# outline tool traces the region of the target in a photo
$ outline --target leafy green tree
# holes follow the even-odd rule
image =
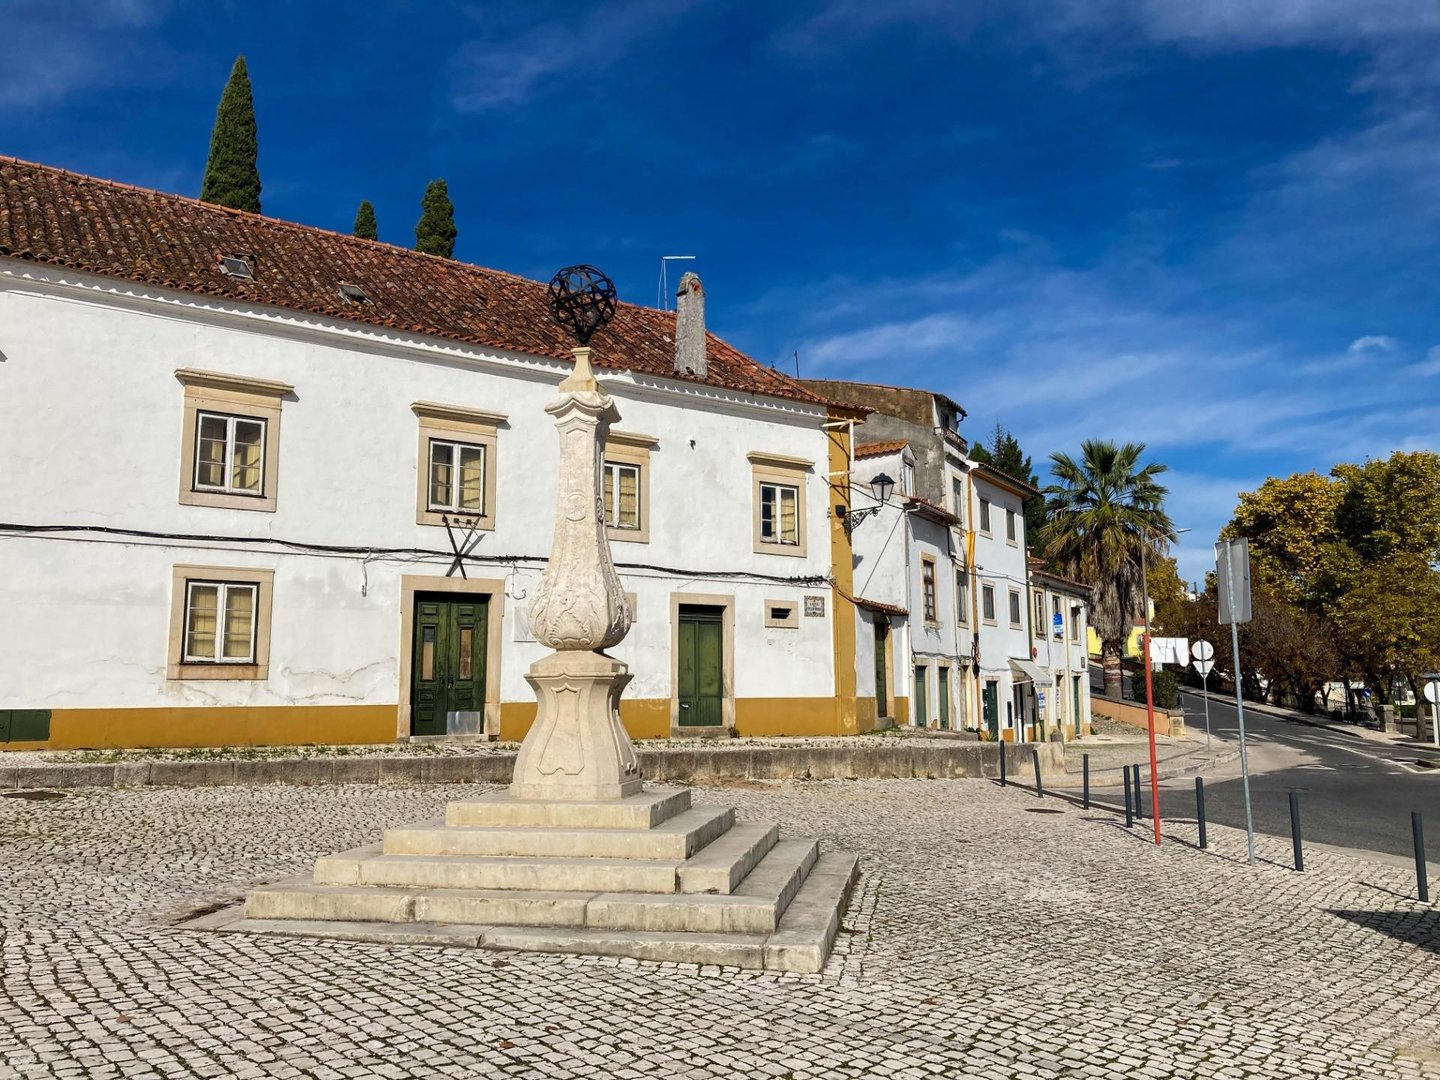
[[[448,188],[444,179],[436,179],[429,183],[422,201],[422,215],[416,227],[416,250],[426,253],[451,258],[458,233],[454,220],[454,207],[448,195]]]
[[[1034,471],[1031,458],[1024,454],[1017,439],[998,422],[988,442],[971,445],[969,452],[971,459],[989,465],[1022,483],[1039,489],[1041,483]],[[1042,495],[1025,500],[1023,507],[1027,544],[1035,545],[1045,522],[1045,500]]]
[[[1315,610],[1327,595],[1325,568],[1327,548],[1337,540],[1336,512],[1344,492],[1343,482],[1311,472],[1280,478],[1270,477],[1254,492],[1240,493],[1240,502],[1230,523],[1221,532],[1222,539],[1249,538],[1252,581],[1280,602]]]
[[[1432,452],[1396,452],[1382,460],[1371,460],[1362,465],[1337,465],[1331,472],[1344,486],[1344,493],[1335,512],[1335,528],[1341,539],[1367,561],[1377,561],[1395,553],[1413,553],[1426,556],[1431,563],[1440,563],[1440,456]]]
[[[1146,580],[1149,598],[1153,607],[1152,623],[1157,635],[1162,631],[1172,632],[1182,623],[1186,601],[1186,584],[1180,580],[1177,562],[1173,557],[1158,554],[1147,557]]]
[[[378,229],[374,207],[367,199],[360,203],[354,223],[353,234],[357,237],[372,240],[378,239]]]
[[[1364,674],[1382,703],[1390,701],[1391,686],[1401,677],[1415,690],[1420,673],[1440,668],[1440,574],[1423,554],[1400,551],[1361,568],[1336,606],[1336,620],[1345,646]]]
[[[219,103],[200,195],[202,201],[256,213],[261,213],[257,132],[252,93],[244,55],[236,58]]]
[[[1123,647],[1142,605],[1141,548],[1155,555],[1163,555],[1177,536],[1163,506],[1168,490],[1156,480],[1169,467],[1158,463],[1140,464],[1145,444],[1128,443],[1118,447],[1110,441],[1087,440],[1082,443],[1079,462],[1062,452],[1051,454],[1051,470],[1058,483],[1047,487],[1047,521],[1042,534],[1042,554],[1065,574],[1092,587],[1090,621],[1101,640],[1106,694],[1121,697]]]

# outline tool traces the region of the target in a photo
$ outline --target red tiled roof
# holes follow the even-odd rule
[[[545,283],[384,244],[0,156],[0,254],[197,294],[278,307],[484,346],[568,360],[572,344],[550,317]],[[613,322],[594,336],[595,365],[823,405],[835,404],[746,356],[712,334],[707,336],[708,375],[703,381],[674,372],[674,313],[621,303]],[[254,261],[255,281],[234,278],[220,272],[220,256],[241,255]],[[360,286],[372,301],[361,305],[342,299],[337,290],[342,281]]]
[[[860,459],[885,456],[904,449],[909,443],[904,440],[899,440],[858,445],[854,448],[854,458]]]

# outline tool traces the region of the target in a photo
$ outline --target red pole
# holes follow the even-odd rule
[[[1154,840],[1157,847],[1161,844],[1161,825],[1157,762],[1155,715],[1154,710],[1148,610],[1146,632],[1143,637],[1144,642],[1143,659],[1145,670],[1145,678],[1152,798],[1152,818],[1154,830]]]

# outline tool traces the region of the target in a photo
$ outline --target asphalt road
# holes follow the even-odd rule
[[[1253,817],[1257,832],[1289,837],[1290,830],[1288,795],[1299,791],[1304,841],[1410,858],[1413,853],[1410,813],[1413,809],[1422,812],[1427,832],[1427,859],[1440,861],[1440,769],[1426,770],[1413,764],[1419,757],[1440,759],[1440,753],[1410,743],[1393,746],[1365,739],[1342,729],[1324,729],[1246,709],[1245,717]],[[1245,823],[1239,760],[1205,772],[1207,818],[1212,822],[1243,828]],[[1193,776],[1162,782],[1162,810],[1173,816],[1193,819],[1195,812]],[[1235,703],[1210,696],[1211,731],[1217,740],[1239,741]],[[1204,731],[1203,702],[1199,695],[1181,695],[1191,731]]]

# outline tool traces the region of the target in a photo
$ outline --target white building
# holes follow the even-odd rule
[[[873,409],[857,436],[851,478],[858,508],[874,507],[875,499],[866,496],[871,480],[881,472],[898,481],[891,502],[853,527],[857,604],[857,693],[861,706],[877,689],[881,670],[892,676],[895,696],[889,716],[918,726],[984,731],[989,738],[1021,741],[1045,736],[1036,723],[1040,694],[1053,691],[1052,677],[1037,662],[1031,627],[1023,503],[1038,491],[967,455],[968,445],[957,429],[966,412],[951,398],[929,391],[841,381],[805,380],[805,385],[823,395]],[[888,638],[892,662],[877,666],[877,642]]]
[[[568,344],[548,317],[543,284],[398,248],[0,158],[0,701],[0,745],[50,747],[374,742],[456,732],[520,738],[535,712],[523,672],[546,651],[529,636],[523,611],[538,582],[552,531],[558,436],[543,408],[570,367]],[[614,654],[632,667],[621,713],[632,735],[856,731],[850,544],[831,506],[843,499],[849,424],[864,412],[831,403],[703,333],[703,296],[692,276],[679,297],[693,332],[676,346],[677,315],[624,304],[594,342],[598,369],[622,415],[606,449],[606,505],[616,561],[635,608],[635,627]]]
[[[1032,559],[1030,569],[1031,595],[1031,623],[1035,639],[1036,663],[1049,679],[1051,685],[1037,693],[1037,717],[1046,737],[1057,728],[1067,740],[1082,736],[1089,731],[1090,715],[1088,620],[1089,587],[1045,571],[1040,560]]]

